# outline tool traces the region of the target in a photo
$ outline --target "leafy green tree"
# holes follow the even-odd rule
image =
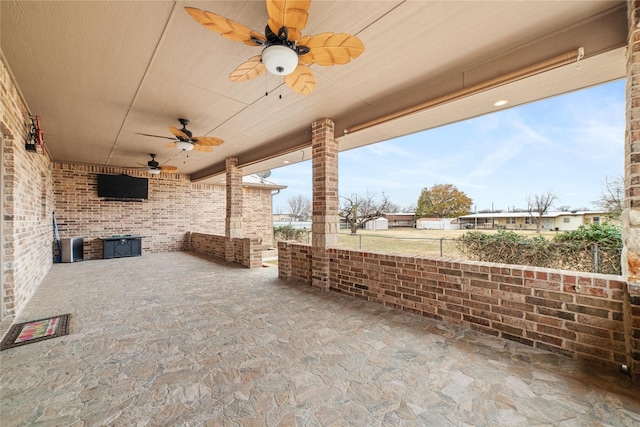
[[[418,200],[415,215],[417,219],[425,217],[447,218],[451,218],[469,214],[473,203],[471,198],[451,184],[436,184],[429,188],[424,188],[421,193]]]

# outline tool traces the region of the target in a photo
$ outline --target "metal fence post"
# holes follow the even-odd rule
[[[443,244],[444,238],[440,238],[440,257],[443,257]]]
[[[599,248],[597,243],[594,243],[593,248],[593,269],[595,273],[599,273],[600,272],[599,263]]]
[[[362,249],[362,236],[360,233],[359,238],[359,248]]]

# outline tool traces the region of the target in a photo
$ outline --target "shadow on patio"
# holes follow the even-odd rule
[[[637,425],[640,421],[640,386],[621,375],[611,374],[562,356],[378,305],[278,279],[276,268],[243,269],[189,253],[173,252],[126,258],[55,265],[17,320],[24,321],[71,312],[71,335],[0,352],[3,425],[204,425],[274,426],[337,425],[419,425],[440,426],[469,424],[482,426],[545,425]]]

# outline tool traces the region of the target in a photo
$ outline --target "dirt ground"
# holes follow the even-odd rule
[[[432,230],[400,227],[387,230],[358,230],[357,234],[381,236],[396,237],[431,238],[441,239],[442,238],[457,238],[466,233],[473,231],[477,231],[489,234],[496,234],[499,230],[485,230],[481,229],[475,230]],[[536,231],[522,230],[506,230],[509,231],[513,231],[522,236],[533,237],[537,235]],[[540,235],[550,239],[556,234],[556,232],[546,231],[542,231]],[[345,229],[340,230],[340,234],[350,234],[350,230]]]
[[[338,246],[342,248],[359,249],[373,252],[419,256],[430,256],[458,258],[465,258],[458,250],[454,239],[472,230],[427,230],[411,228],[395,228],[387,230],[360,230],[354,235],[347,229],[340,230]],[[534,231],[515,230],[521,236],[533,237],[538,234]],[[269,258],[265,259],[266,264],[276,264],[277,255],[270,254]],[[550,239],[557,233],[546,231],[539,234]],[[490,234],[496,234],[498,230],[476,230]]]
[[[339,247],[344,248],[359,249],[373,252],[422,256],[428,256],[447,257],[463,259],[465,258],[459,251],[456,245],[455,239],[472,230],[428,230],[409,228],[394,228],[387,230],[360,230],[354,235],[348,230],[341,230],[339,237]],[[534,231],[525,231],[519,230],[515,232],[526,237],[532,237],[538,234]],[[556,233],[547,231],[539,234],[550,239]],[[497,230],[477,230],[485,233],[494,234],[498,232]]]

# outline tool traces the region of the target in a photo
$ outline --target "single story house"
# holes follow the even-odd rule
[[[536,230],[536,222],[537,214],[526,212],[501,212],[497,213],[481,213],[471,214],[459,217],[460,229],[494,229],[517,230]],[[596,210],[592,211],[554,211],[543,214],[541,228],[542,230],[559,231],[563,231],[576,230],[579,226],[592,223],[598,223],[610,221],[605,211],[601,210]]]
[[[384,218],[386,218],[389,222],[389,228],[402,227],[409,227],[413,228],[416,226],[415,217],[415,213],[409,212],[407,213],[388,213],[384,214]]]

